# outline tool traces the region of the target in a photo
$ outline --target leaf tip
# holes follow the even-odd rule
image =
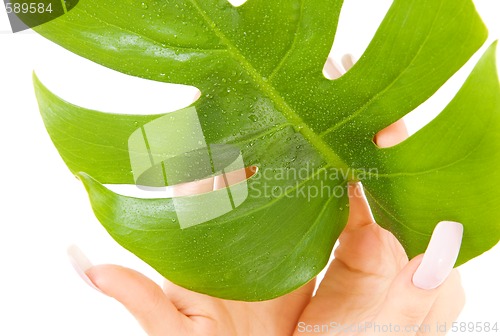
[[[33,69],[32,74],[32,79],[35,90],[36,95],[37,93],[38,100],[39,98],[38,94],[41,92],[50,92],[47,88],[42,82],[39,78],[35,71]]]
[[[37,88],[41,86],[43,86],[37,75],[35,71],[33,69],[32,73],[32,77],[33,83],[35,87],[36,88]]]
[[[84,172],[80,171],[81,172],[77,172],[74,174],[77,179],[88,189],[91,183],[95,182],[95,181],[91,176]]]
[[[493,41],[490,47],[492,50],[493,48],[493,53],[496,54],[496,52],[498,44],[498,40],[494,40],[496,41]]]

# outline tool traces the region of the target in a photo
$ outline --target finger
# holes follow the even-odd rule
[[[447,281],[452,281],[449,277],[458,256],[464,227],[460,223],[450,222],[440,222],[435,229],[425,253],[413,259],[405,266],[392,283],[385,301],[378,315],[374,320],[380,326],[398,325],[400,329],[397,335],[416,335],[416,330],[409,327],[421,325],[430,312],[438,297],[446,286],[440,286]],[[373,330],[373,335],[385,335],[387,331],[379,330]]]
[[[324,69],[324,71],[328,78],[333,80],[334,79],[340,78],[345,72],[345,71],[333,58],[329,57],[328,56]]]
[[[408,132],[405,123],[402,119],[394,123],[377,133],[374,139],[375,142],[379,147],[384,148],[394,146],[400,143],[408,138]]]
[[[201,96],[201,91],[199,90],[197,90],[193,98],[193,102],[196,102]]]
[[[410,328],[413,326],[420,326],[423,322],[430,311],[439,294],[439,289],[426,290],[416,287],[411,280],[413,274],[416,270],[422,260],[422,256],[418,256],[410,261],[393,282],[380,312],[374,320],[373,325],[378,327],[371,330],[373,336],[379,336],[386,335],[388,326],[394,326],[397,330],[397,335],[416,335],[416,329]]]
[[[400,268],[390,272],[388,270],[400,264],[392,261],[393,252],[390,237],[387,232],[376,224],[364,195],[362,183],[349,183],[348,189],[349,201],[349,215],[348,222],[339,238],[340,245],[334,250],[334,257],[318,289],[316,297],[325,297],[328,302],[333,297],[336,302],[334,309],[339,312],[351,310],[354,305],[366,310],[366,306],[373,306],[375,302],[381,303],[390,285],[390,280],[396,275]],[[405,256],[404,250],[400,255]]]
[[[465,304],[465,293],[461,283],[459,272],[455,268],[450,275],[447,281],[441,285],[440,293],[431,309],[431,312],[427,315],[417,336],[444,336],[448,332],[452,325],[452,324],[458,317]]]
[[[189,320],[185,315],[180,314],[172,302],[167,299],[162,290],[158,285],[143,275],[133,270],[114,265],[100,265],[92,267],[85,272],[94,285],[107,295],[114,298],[126,307],[150,336],[165,335],[170,332],[174,332],[178,335],[183,335],[188,326]]]
[[[346,71],[349,71],[353,66],[355,62],[354,63],[354,59],[353,55],[349,54],[345,54],[342,58],[341,61],[343,66]]]
[[[360,181],[356,183],[350,183],[348,187],[349,205],[349,215],[348,222],[344,230],[348,231],[355,230],[361,227],[375,223],[370,207],[366,199],[363,186]]]
[[[73,267],[76,272],[84,282],[92,288],[96,290],[101,293],[103,292],[97,287],[95,285],[91,280],[86,273],[87,270],[94,266],[86,256],[80,249],[80,248],[75,245],[70,245],[67,250],[67,253],[69,260]]]

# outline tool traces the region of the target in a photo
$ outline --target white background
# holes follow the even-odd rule
[[[159,113],[178,109],[189,104],[195,92],[195,88],[162,84],[125,76],[77,57],[30,31],[16,34],[11,34],[4,8],[0,8],[0,110],[3,126],[0,132],[1,165],[0,208],[0,335],[144,335],[137,324],[119,304],[86,286],[78,277],[69,264],[65,251],[68,245],[75,243],[83,249],[94,263],[115,263],[134,268],[161,282],[159,275],[112,240],[94,217],[83,187],[68,171],[51,142],[43,126],[34,96],[31,78],[32,71],[36,70],[42,81],[57,94],[78,105],[110,112],[127,113]],[[499,275],[500,245],[460,268],[469,300],[459,320],[469,322],[500,322],[500,306]],[[333,52],[336,60],[349,51],[359,58],[383,17],[391,2],[386,0],[346,0]],[[440,111],[456,92],[485,47],[500,36],[500,7],[495,0],[475,0],[476,6],[490,30],[490,40],[472,60],[433,97],[406,118],[411,131],[415,132]]]

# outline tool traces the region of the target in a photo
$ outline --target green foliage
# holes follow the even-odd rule
[[[94,213],[113,238],[172,281],[187,288],[223,298],[246,300],[265,300],[288,293],[313,278],[326,265],[333,245],[346,222],[348,213],[347,182],[354,179],[362,180],[377,221],[396,235],[411,257],[423,252],[435,225],[442,220],[460,221],[465,229],[459,265],[493,247],[500,238],[500,173],[496,167],[500,160],[500,89],[495,64],[495,45],[490,47],[456,97],[436,119],[404,143],[382,150],[372,142],[374,135],[424,102],[470,58],[486,39],[486,30],[470,0],[395,0],[366,52],[347,74],[333,82],[321,74],[333,41],[342,0],[251,0],[236,9],[225,0],[92,1],[82,0],[69,14],[35,29],[41,34],[77,54],[124,73],[158,81],[198,86],[203,96],[190,107],[171,114],[146,116],[109,114],[76,107],[51,94],[35,77],[36,92],[46,128],[69,169],[81,179],[89,194]],[[144,185],[171,185],[215,176],[242,167],[258,166],[259,171],[245,183],[199,195],[152,199],[129,198],[108,190],[103,184],[135,184],[142,175],[134,171],[134,162],[151,162]],[[147,151],[138,150],[143,142],[132,142],[142,130]],[[231,208],[218,217],[211,213],[224,210],[229,199]],[[201,133],[200,146],[188,146]],[[183,225],[181,218],[192,218],[192,225]],[[310,198],[313,190],[330,190]],[[181,153],[185,147],[194,148],[188,153]],[[209,153],[209,165],[202,164]]]

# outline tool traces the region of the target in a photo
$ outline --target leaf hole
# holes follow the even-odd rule
[[[402,143],[428,125],[433,122],[454,98],[459,91],[488,46],[487,43],[477,51],[465,65],[461,68],[438,89],[432,96],[405,115],[402,119],[380,131],[373,139],[374,143],[380,148],[390,148]]]
[[[347,54],[342,57],[341,63],[339,63],[332,57],[328,57],[328,58],[323,69],[323,73],[325,77],[331,80],[337,79],[341,77],[351,69],[355,62],[354,58],[351,54]]]
[[[248,1],[246,0],[227,0],[229,3],[235,7],[238,7],[242,5]]]
[[[373,2],[374,3],[358,0],[351,0],[343,3],[333,45],[323,71],[326,78],[333,80],[342,77],[355,63],[354,58],[349,54],[362,55],[368,46],[388,11],[391,5],[391,1]]]
[[[203,179],[173,185],[164,187],[155,187],[139,185],[106,185],[111,190],[125,196],[135,197],[147,199],[154,198],[166,198],[183,197],[199,195],[235,186],[248,180],[254,176],[258,171],[258,166],[250,166],[243,168],[227,172]]]
[[[47,43],[46,47],[40,48],[35,66],[37,76],[51,92],[72,104],[94,110],[122,114],[159,114],[178,110],[193,104],[193,99],[199,91],[196,87],[186,85],[170,84],[161,81],[167,74],[157,74],[157,81],[145,79],[124,74],[102,66],[83,58],[52,44],[48,40],[40,43]]]
[[[343,55],[351,53],[354,55],[362,55],[369,44],[387,13],[393,1],[378,1],[350,0],[343,3],[339,19],[337,30],[335,34],[335,39],[330,53],[330,57],[335,60],[341,60]]]
[[[446,108],[460,90],[468,77],[479,60],[488,47],[488,43],[485,43],[471,58],[430,97],[406,115],[404,119],[408,127],[408,131],[410,136],[416,133],[429,124]]]

